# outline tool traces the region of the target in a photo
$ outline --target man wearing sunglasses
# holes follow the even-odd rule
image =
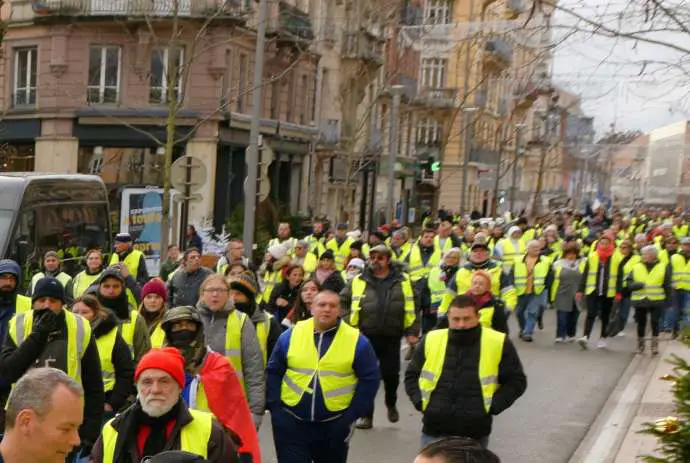
[[[362,273],[353,279],[342,292],[342,306],[348,313],[342,318],[352,326],[358,328],[370,341],[379,360],[379,366],[385,389],[385,403],[388,410],[388,420],[393,423],[399,421],[399,414],[396,406],[400,372],[400,340],[405,335],[410,346],[416,344],[418,340],[419,325],[416,314],[413,289],[409,276],[403,273],[399,265],[392,262],[392,251],[386,246],[382,244],[371,248],[368,264]],[[369,430],[372,426],[373,407],[367,415],[358,421],[357,428]]]

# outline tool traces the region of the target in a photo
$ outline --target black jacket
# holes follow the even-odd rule
[[[499,299],[492,298],[481,306],[479,310],[493,307],[494,309],[493,316],[491,322],[491,328],[502,333],[508,333],[508,328],[507,319],[505,313],[505,304]],[[448,328],[448,321],[447,316],[439,317],[439,320],[436,329]]]
[[[58,329],[47,336],[36,331],[29,334],[18,347],[10,336],[6,336],[0,355],[0,376],[11,384],[15,383],[31,368],[42,366],[37,362],[46,361],[44,357],[48,352],[66,349],[67,331],[64,310],[58,316],[57,324]],[[85,393],[84,412],[84,420],[80,429],[80,435],[83,445],[94,443],[99,434],[103,415],[104,399],[103,384],[99,356],[93,333],[81,361],[81,382]],[[66,365],[58,361],[50,365],[66,371]],[[54,356],[66,358],[66,352],[61,355]]]
[[[329,290],[334,292],[338,294],[342,291],[345,286],[345,283],[339,271],[335,271],[328,276],[321,285],[322,290]]]
[[[294,305],[296,298],[298,297],[301,285],[291,288],[287,279],[276,285],[272,290],[266,310],[277,318],[278,322],[282,321]],[[287,305],[282,307],[278,306],[276,302],[278,298],[282,298],[288,301]]]
[[[478,439],[490,435],[492,426],[492,416],[501,413],[512,405],[526,390],[527,382],[517,351],[510,340],[506,337],[499,367],[499,387],[494,395],[489,414],[485,411],[478,372],[481,327],[463,332],[449,330],[449,340],[441,376],[423,415],[423,433],[432,436],[464,436]],[[422,411],[422,398],[418,383],[425,360],[425,337],[414,351],[413,357],[405,373],[405,390],[416,409]]]
[[[136,438],[127,439],[128,436],[136,436],[140,425],[137,418],[137,414],[141,407],[138,401],[136,403],[115,417],[111,425],[118,431],[118,435],[115,448],[115,456],[114,461],[118,463],[139,463],[142,459],[136,446]],[[211,435],[207,448],[207,462],[212,463],[238,463],[238,458],[236,447],[228,434],[220,424],[214,420]],[[181,445],[180,440],[181,428],[191,422],[193,418],[186,405],[181,401],[178,414],[170,437],[164,450],[180,450]],[[93,463],[103,463],[103,443],[100,436],[93,449],[91,456]],[[127,440],[133,443],[129,448],[124,448]]]
[[[118,412],[126,405],[128,397],[134,392],[133,385],[134,370],[135,368],[131,351],[118,331],[111,358],[115,371],[115,384],[113,389],[105,393],[105,403],[110,404],[114,412]],[[113,313],[108,310],[106,318],[100,319],[92,326],[92,330],[96,339],[100,338],[111,332],[111,330],[118,328],[119,322]]]

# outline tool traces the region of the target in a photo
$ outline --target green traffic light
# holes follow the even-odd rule
[[[431,170],[432,172],[436,172],[440,170],[440,162],[438,161],[436,161],[431,164]]]

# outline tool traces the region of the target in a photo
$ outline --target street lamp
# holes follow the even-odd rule
[[[515,129],[516,133],[515,136],[514,159],[513,163],[511,176],[510,203],[509,209],[512,215],[515,209],[515,204],[517,176],[517,168],[518,160],[520,156],[521,152],[521,145],[522,141],[521,139],[522,131],[528,126],[524,123],[520,123],[515,125]]]
[[[462,178],[462,184],[460,208],[460,213],[465,214],[467,192],[468,186],[468,177],[469,165],[472,142],[474,137],[470,134],[469,130],[471,125],[469,121],[469,115],[480,110],[476,107],[468,107],[462,109],[464,126],[463,131],[464,141],[465,139]]]
[[[389,132],[388,189],[388,196],[386,216],[389,224],[393,221],[395,214],[395,196],[394,192],[395,186],[395,166],[397,157],[398,145],[399,112],[401,101],[401,97],[407,87],[403,85],[394,85],[389,88],[389,93],[393,96],[392,107],[390,112],[389,127]]]

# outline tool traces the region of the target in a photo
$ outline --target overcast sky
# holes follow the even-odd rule
[[[585,28],[581,21],[577,26],[573,15],[563,11],[557,11],[554,20],[554,38],[559,44],[556,50],[553,66],[554,80],[582,97],[584,113],[595,117],[595,125],[598,135],[605,133],[613,122],[617,130],[637,130],[648,131],[668,124],[690,118],[690,106],[688,102],[690,79],[684,73],[690,74],[687,69],[669,68],[669,64],[677,66],[683,54],[668,47],[621,39],[613,39],[585,33],[576,33],[562,40],[569,27]],[[641,14],[643,10],[631,8],[630,3],[642,3],[642,0],[560,0],[559,5],[578,14],[618,27],[618,16],[624,7],[628,6],[627,11],[637,11]],[[655,34],[652,38],[675,44],[677,39],[687,47],[690,42],[690,36],[664,32]],[[621,24],[628,30],[637,30],[644,25],[638,20],[629,17]],[[665,5],[674,1],[664,0]]]

